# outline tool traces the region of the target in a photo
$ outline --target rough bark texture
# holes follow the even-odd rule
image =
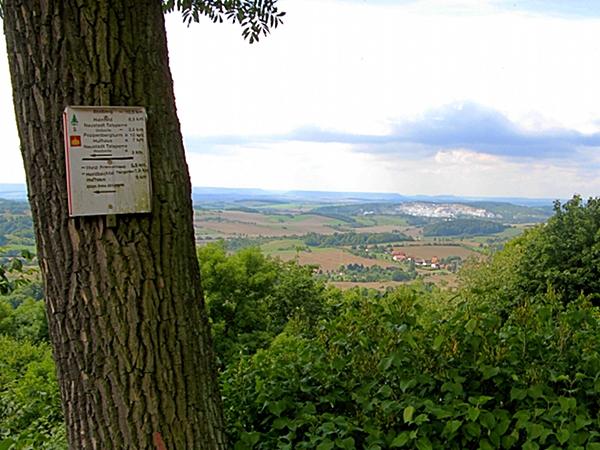
[[[170,449],[224,448],[223,422],[208,325],[202,297],[194,241],[189,179],[174,101],[160,0],[6,0],[4,23],[16,114],[38,244],[38,254],[45,284],[49,326],[55,354],[70,449]],[[118,216],[117,228],[106,228],[104,216],[68,218],[64,152],[61,115],[66,105],[133,105],[146,107],[153,194],[151,214]]]

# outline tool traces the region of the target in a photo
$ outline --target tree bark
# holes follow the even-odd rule
[[[160,0],[5,0],[4,25],[13,89],[14,103],[45,290],[49,327],[55,356],[70,449],[170,449],[225,448],[222,411],[194,241],[190,183],[176,111],[169,67],[163,14]],[[116,228],[106,228],[104,216],[68,218],[64,147],[61,114],[67,105],[108,105],[145,106],[148,114],[147,131],[152,181],[152,214],[119,215]]]

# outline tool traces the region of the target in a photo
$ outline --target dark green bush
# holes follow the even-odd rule
[[[516,309],[507,320],[484,305],[458,304],[451,313],[442,315],[433,303],[422,300],[422,294],[403,290],[375,299],[348,294],[337,308],[337,314],[323,324],[317,336],[309,339],[288,332],[277,338],[270,347],[228,368],[222,375],[223,391],[231,436],[237,448],[434,448],[600,448],[600,437],[597,413],[600,403],[600,356],[600,325],[597,312],[584,298],[564,308],[556,298],[540,298]]]
[[[54,364],[49,345],[45,343],[34,344],[26,340],[19,340],[6,336],[0,335],[0,449],[28,449],[61,450],[66,448],[66,439]]]

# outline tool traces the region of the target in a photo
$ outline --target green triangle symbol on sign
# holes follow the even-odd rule
[[[75,114],[73,114],[71,121],[71,123],[73,126],[78,124],[78,122],[77,118]]]

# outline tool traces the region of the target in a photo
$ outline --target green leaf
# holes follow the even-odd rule
[[[432,345],[433,350],[437,350],[440,348],[444,341],[444,336],[440,335],[439,335],[435,337],[435,338]]]
[[[282,412],[286,409],[287,405],[287,402],[283,400],[279,400],[279,401],[269,403],[268,405],[268,409],[270,413],[276,416],[280,416]]]
[[[495,449],[487,439],[483,439],[480,443],[479,448],[481,450],[493,450]]]
[[[571,403],[569,398],[561,396],[561,397],[558,398],[558,401],[563,412],[567,412],[569,411],[571,407]]]
[[[463,428],[465,430],[466,434],[472,437],[478,438],[480,436],[481,432],[481,428],[478,423],[472,422],[468,422],[470,423],[465,424]]]
[[[544,427],[539,424],[531,423],[526,426],[526,429],[528,434],[528,438],[532,440],[538,438],[542,435],[544,431]]]
[[[412,422],[413,417],[415,410],[416,409],[412,406],[409,406],[404,409],[403,416],[404,422],[407,423]]]
[[[420,450],[431,450],[433,449],[432,445],[430,441],[426,436],[423,436],[417,440],[416,445],[417,449]]]
[[[0,443],[0,450],[8,450],[16,443],[13,439],[9,438],[1,440]]]
[[[506,435],[502,437],[502,447],[507,449],[512,448],[514,444],[518,441],[519,437],[518,432],[514,432],[509,435]]]
[[[316,448],[316,450],[330,450],[334,448],[335,447],[335,443],[329,439],[324,439]]]
[[[448,421],[445,425],[442,434],[448,436],[454,434],[460,427],[462,425],[462,421],[456,420],[450,420],[452,421]]]
[[[495,429],[495,432],[500,436],[504,435],[508,429],[510,424],[510,420],[509,419],[505,417],[498,421],[497,425]]]
[[[378,365],[379,370],[384,372],[388,370],[391,366],[394,359],[394,358],[395,357],[391,356],[381,360]]]
[[[536,399],[542,397],[543,393],[543,390],[541,385],[537,385],[533,386],[528,389],[528,393],[531,398]]]
[[[530,411],[526,410],[519,410],[512,416],[516,419],[521,422],[525,422],[529,420],[531,416],[531,415]]]
[[[520,389],[513,387],[511,390],[510,396],[511,400],[523,400],[527,395],[527,390],[525,389]]]
[[[255,445],[259,441],[260,437],[260,433],[256,431],[252,431],[254,432],[243,432],[241,435],[241,440],[246,444],[251,447]]]
[[[235,449],[233,450],[250,450],[252,447],[240,440],[236,442],[233,448]]]
[[[410,439],[410,437],[409,432],[405,431],[400,434],[394,438],[394,439],[390,445],[393,448],[399,447],[403,447]]]
[[[427,414],[420,414],[415,418],[414,422],[416,425],[420,425],[426,422],[429,422],[429,418],[428,418]]]
[[[453,416],[453,412],[446,410],[442,408],[436,408],[438,407],[434,408],[430,408],[429,411],[432,414],[438,419],[443,419],[448,418]]]
[[[581,415],[577,415],[575,419],[575,430],[579,430],[583,428],[592,423],[592,420],[591,420],[586,417]]]
[[[490,430],[494,428],[496,424],[496,420],[495,415],[490,412],[486,411],[481,414],[479,421],[484,427]]]
[[[407,391],[406,390],[415,386],[416,384],[416,380],[414,379],[409,379],[407,380],[401,380],[399,384],[399,386],[403,393]]]
[[[471,407],[470,406],[467,412],[467,416],[470,421],[476,421],[478,418],[480,414],[481,410],[477,408]]]
[[[333,368],[339,371],[345,368],[346,364],[346,361],[342,358],[335,358],[332,362],[332,364]]]
[[[497,367],[485,366],[481,368],[482,376],[483,374],[483,379],[486,380],[491,378],[497,375],[500,371],[501,370]]]
[[[477,327],[477,322],[475,319],[471,319],[466,323],[465,328],[469,333],[473,333]]]
[[[335,423],[330,421],[323,423],[320,428],[320,431],[325,434],[331,434],[336,433],[337,429],[337,427]]]
[[[470,397],[469,400],[470,403],[475,405],[480,406],[484,404],[493,399],[493,397],[489,396],[479,396],[475,397]]]
[[[279,417],[273,421],[272,428],[276,430],[279,430],[287,427],[291,421],[287,418],[283,417]]]
[[[532,441],[528,441],[524,443],[522,449],[525,450],[537,450],[539,449],[539,445],[536,442]]]
[[[555,434],[557,439],[561,445],[567,442],[568,441],[570,437],[570,433],[568,429],[564,428],[562,428],[556,433]]]
[[[383,397],[388,398],[392,396],[393,395],[393,391],[391,387],[388,385],[384,385],[379,389],[378,393],[382,395]]]
[[[347,437],[349,438],[341,439],[337,439],[335,442],[337,447],[344,449],[348,449],[351,450],[356,448],[354,439],[351,437]]]

